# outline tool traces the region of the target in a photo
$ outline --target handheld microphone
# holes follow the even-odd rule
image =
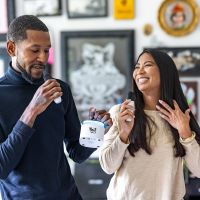
[[[51,75],[45,70],[44,69],[43,76],[44,81],[47,81],[48,79],[52,79]],[[58,98],[54,99],[54,102],[57,104],[61,103],[62,101],[61,97],[56,97]]]
[[[130,105],[133,107],[133,111],[135,109],[135,105],[134,100],[135,100],[135,96],[133,92],[129,91],[128,93],[127,100],[129,100],[131,101],[127,104]],[[130,119],[129,117],[126,121],[128,122],[132,121],[131,117]]]

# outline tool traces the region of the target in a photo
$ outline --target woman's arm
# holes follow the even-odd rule
[[[185,141],[180,139],[181,144],[183,145],[186,151],[186,154],[184,158],[186,162],[186,164],[188,168],[196,177],[200,178],[200,147],[196,140],[195,139],[194,135],[193,138],[192,136],[190,141],[188,138],[187,142],[185,139]]]
[[[100,164],[102,168],[106,173],[111,174],[118,170],[122,163],[124,156],[125,153],[129,144],[127,142],[127,144],[123,142],[122,141],[119,136],[119,132],[118,115],[120,109],[120,105],[116,105],[112,107],[110,111],[111,117],[113,121],[113,125],[104,137],[104,144],[100,147],[100,151],[99,158]]]

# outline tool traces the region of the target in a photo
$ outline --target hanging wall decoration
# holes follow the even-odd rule
[[[108,14],[108,1],[106,0],[67,0],[66,2],[67,6],[67,10],[68,18],[91,18],[102,17],[106,17]]]
[[[0,77],[2,77],[5,73],[9,65],[10,60],[11,61],[9,56],[5,47],[0,47]]]
[[[61,0],[23,0],[23,4],[24,14],[29,14],[39,16],[52,16],[61,15],[62,11],[62,4]]]
[[[178,72],[181,77],[199,77],[200,75],[200,48],[196,47],[158,47],[160,48],[155,48],[157,49],[165,52],[172,58],[176,65]]]
[[[8,28],[9,23],[14,19],[15,15],[15,5],[14,0],[0,0],[0,41],[6,41],[6,35]]]
[[[133,19],[134,17],[134,0],[114,0],[114,15],[115,19]]]
[[[159,9],[158,16],[158,20],[161,27],[165,32],[171,35],[176,36],[183,36],[188,34],[194,30],[197,25],[199,18],[199,10],[198,6],[195,2],[194,0],[165,0],[161,5]]]
[[[70,83],[75,101],[81,121],[88,118],[88,108],[93,106],[98,109],[109,109],[115,104],[121,103],[122,100],[126,98],[128,92],[132,86],[131,84],[132,76],[132,68],[134,60],[133,56],[134,54],[134,30],[115,30],[109,31],[103,30],[105,31],[88,31],[66,32],[61,33],[62,70],[63,80],[66,80]]]

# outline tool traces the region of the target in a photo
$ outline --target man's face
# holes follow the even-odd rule
[[[25,69],[27,73],[31,75],[32,78],[37,79],[41,78],[42,75],[46,64],[47,64],[48,59],[49,55],[49,50],[51,46],[50,37],[49,33],[47,32],[31,30],[27,30],[27,39],[23,40],[24,41],[19,41],[15,43],[16,47],[15,49],[16,61],[21,67]]]

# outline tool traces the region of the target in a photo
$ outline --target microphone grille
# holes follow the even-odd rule
[[[133,92],[131,91],[129,91],[128,94],[127,99],[131,99],[131,100],[135,101],[135,96]]]
[[[47,79],[51,79],[51,75],[45,70],[44,69],[43,76],[44,81],[49,80]]]

